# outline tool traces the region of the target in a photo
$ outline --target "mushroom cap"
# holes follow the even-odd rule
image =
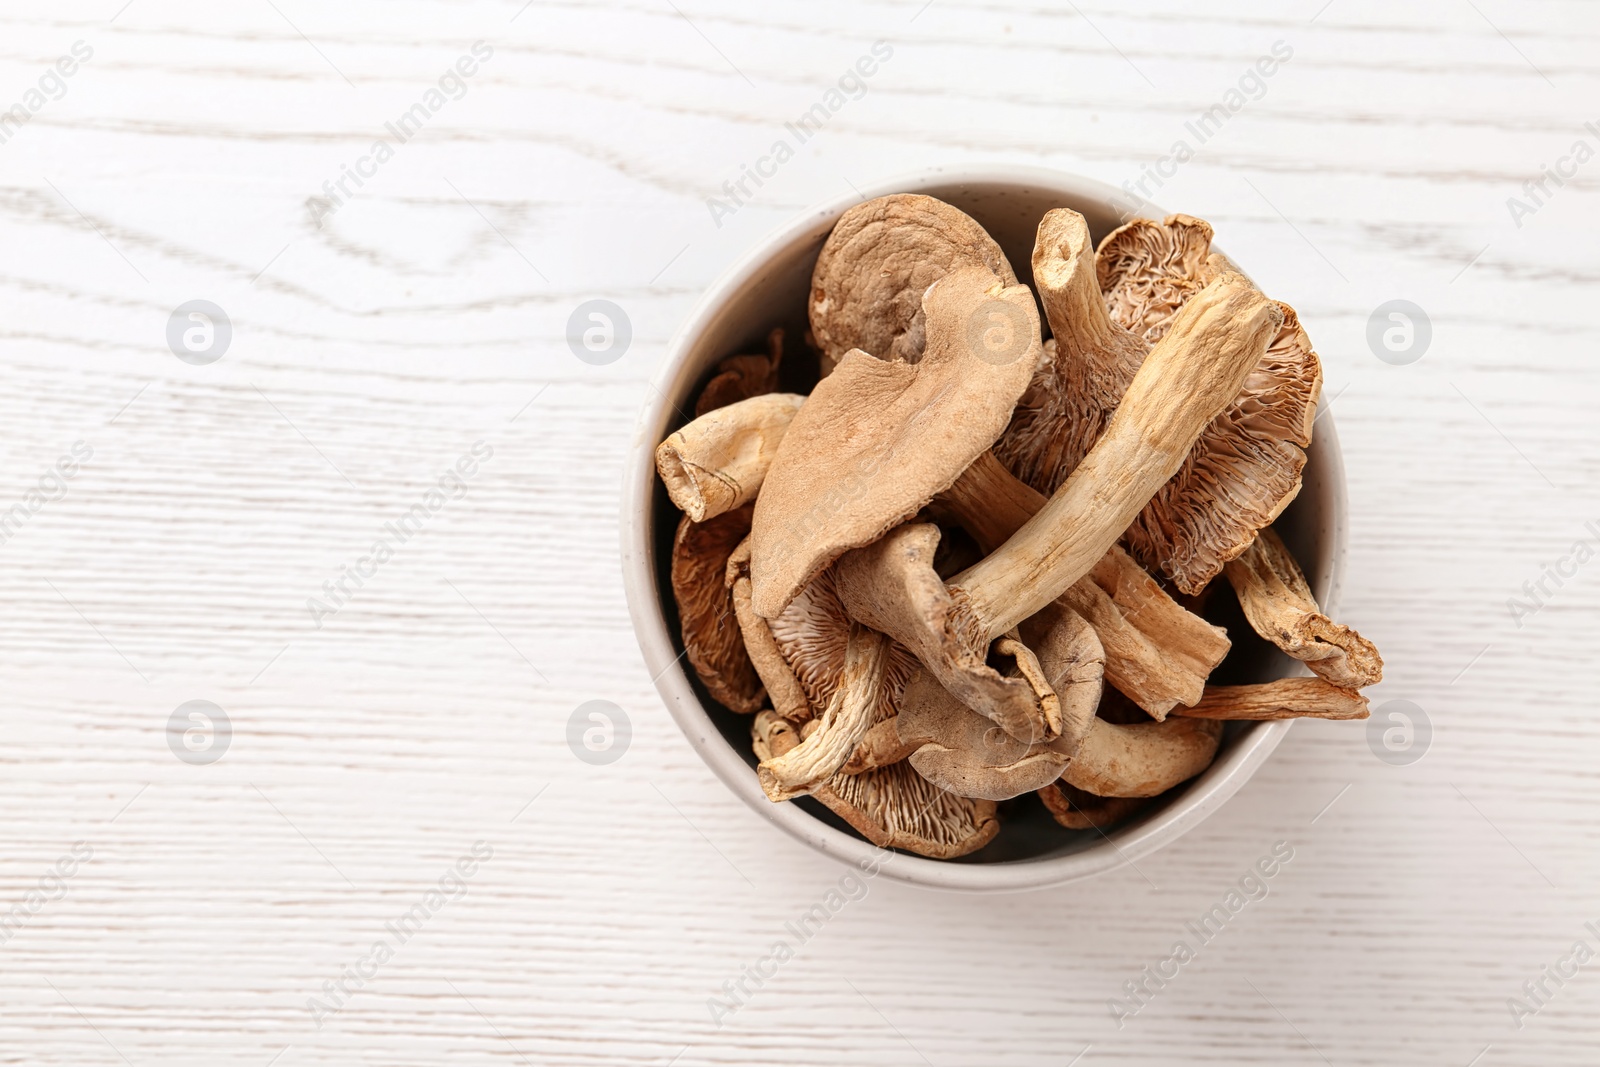
[[[698,524],[683,516],[674,539],[671,562],[671,583],[678,608],[684,647],[691,665],[713,699],[735,712],[752,713],[759,709],[767,694],[748,654],[737,624],[731,593],[724,580],[728,559],[748,534],[752,505],[746,505]]]
[[[1097,281],[1112,320],[1152,344],[1162,337],[1181,304],[1205,285],[1205,270],[1214,229],[1206,222],[1188,215],[1174,213],[1161,222],[1137,217],[1106,236],[1098,247],[1095,265]]]
[[[1082,738],[1095,725],[1094,713],[1101,696],[1104,655],[1093,629],[1075,612],[1061,604],[1053,604],[1020,627],[1051,687],[1062,697],[1064,728],[1061,736],[1050,742],[1030,744],[1016,739],[954,697],[928,670],[919,671],[907,685],[896,726],[904,743],[922,743],[909,757],[910,763],[931,782],[960,795],[1002,800],[1041,788],[1058,778],[1073,756]]]
[[[902,849],[932,858],[947,859],[967,855],[993,840],[999,829],[994,802],[957,796],[931,784],[904,761],[856,774],[836,774],[811,794],[877,847]],[[763,761],[783,754],[799,743],[798,728],[769,710],[758,713],[752,727],[755,753]]]
[[[925,342],[923,295],[927,288],[947,274],[965,267],[982,266],[1010,287],[1018,281],[999,246],[981,226],[963,212],[935,198],[917,194],[896,194],[861,203],[841,216],[821,250],[814,270],[808,309],[812,333],[827,362],[837,363],[849,350],[860,349],[880,359],[915,362],[922,357]]]
[[[776,326],[768,335],[768,353],[735,355],[721,360],[697,400],[695,411],[697,417],[715,409],[755,396],[777,391],[782,354],[784,330]]]
[[[938,280],[921,299],[927,315],[928,344],[921,362],[879,360],[858,349],[849,351],[832,374],[820,381],[787,428],[763,483],[753,518],[751,574],[754,610],[768,618],[776,616],[803,587],[843,552],[872,543],[948,487],[1004,430],[1041,354],[1038,314],[1031,294],[1025,286],[1004,287],[986,267],[961,269]]]

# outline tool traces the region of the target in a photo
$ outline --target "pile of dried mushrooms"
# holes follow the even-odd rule
[[[944,859],[983,847],[998,833],[997,803],[1033,791],[1064,828],[1106,827],[1204,770],[1217,754],[1224,720],[1367,717],[1362,688],[1381,680],[1382,660],[1371,643],[1325,616],[1272,523],[1298,493],[1321,386],[1320,363],[1292,308],[1265,296],[1210,248],[1212,227],[1191,216],[1131,220],[1094,247],[1082,215],[1053,209],[1040,222],[1031,266],[1038,301],[985,230],[957,208],[924,195],[892,195],[861,204],[840,218],[815,264],[808,313],[822,376],[808,397],[777,392],[784,337],[774,329],[767,352],[724,359],[699,397],[694,418],[657,447],[657,470],[682,514],[670,565],[688,659],[712,698],[750,716],[760,784],[774,803],[812,795],[874,843]],[[1251,628],[1314,673],[1264,684],[1206,685],[1231,648],[1227,633],[1195,612],[1219,578],[1230,586]]]

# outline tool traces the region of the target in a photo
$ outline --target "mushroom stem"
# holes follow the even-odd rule
[[[1201,698],[1206,679],[1231,647],[1225,632],[1177,604],[1125,550],[1114,544],[1091,571],[1071,586],[1060,599],[1093,625],[1105,650],[1105,679],[1159,721],[1177,704],[1192,705]],[[971,535],[985,553],[993,552],[1043,507],[1046,498],[1011,474],[992,453],[985,453],[936,501]]]
[[[1244,553],[1227,564],[1224,572],[1233,586],[1248,621],[1257,632],[1292,657],[1305,663],[1314,673],[1337,686],[1353,689],[1381,682],[1383,661],[1375,646],[1349,627],[1334,623],[1321,612],[1295,559],[1271,527],[1260,530],[1254,542]]]
[[[1318,718],[1343,720],[1364,719],[1369,716],[1369,700],[1357,691],[1332,684],[1320,678],[1301,677],[1253,685],[1208,687],[1201,701],[1193,707],[1177,710],[1174,714],[1188,718],[1220,720],[1269,720],[1295,718]]]
[[[1097,280],[1096,255],[1085,220],[1075,212],[1060,209],[1047,213],[1039,226],[1032,262],[1036,285],[1056,344],[1054,367],[1071,396],[1088,397],[1107,390],[1118,390],[1133,378],[1146,355],[1147,344],[1112,320]],[[1087,448],[1094,438],[1089,436],[1081,446]],[[1110,412],[1099,413],[1103,421]]]
[[[905,759],[920,747],[920,743],[902,741],[897,726],[897,716],[882,720],[869,728],[840,772],[846,774],[857,774],[893,764]]]
[[[819,726],[801,744],[782,756],[777,756],[758,765],[758,775],[764,791],[772,802],[780,802],[798,796],[825,782],[843,767],[866,733],[883,684],[890,640],[881,634],[852,623],[847,643],[843,676],[822,715]]]
[[[786,430],[806,398],[796,394],[766,393],[704,413],[669,436],[656,449],[656,467],[672,501],[695,522],[702,522],[754,500]]]
[[[1168,334],[1153,348],[1133,380],[1100,440],[1039,512],[998,550],[948,583],[963,594],[991,640],[1036,613],[1092,569],[1138,515],[1155,491],[1178,470],[1202,430],[1233,398],[1283,322],[1280,308],[1231,271],[1212,282],[1183,307]]]
[[[1221,724],[1193,718],[1175,718],[1164,721],[1119,726],[1097,717],[1061,777],[1070,785],[1104,797],[1153,797],[1195,776],[1211,764],[1220,743]]]

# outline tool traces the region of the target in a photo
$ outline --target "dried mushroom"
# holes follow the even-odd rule
[[[948,860],[978,851],[1000,833],[998,803],[1034,791],[1061,828],[1104,831],[1213,765],[1228,720],[1367,717],[1362,687],[1381,679],[1382,659],[1370,643],[1322,614],[1297,563],[1269,525],[1297,493],[1320,390],[1320,364],[1292,309],[1263,295],[1210,248],[1211,226],[1188,215],[1128,222],[1093,249],[1083,216],[1063,208],[1042,219],[1032,257],[1033,281],[1054,337],[1041,344],[1039,311],[996,243],[968,215],[927,196],[882,197],[845,213],[826,241],[813,272],[807,337],[821,375],[810,397],[777,393],[783,331],[773,330],[767,354],[736,355],[717,365],[689,423],[658,446],[657,470],[683,517],[672,546],[672,580],[688,659],[710,693],[731,710],[750,713],[758,782],[773,803],[811,795],[874,844]],[[1234,646],[1202,613],[1231,610],[1209,600],[1224,569],[1252,628],[1319,675],[1240,686],[1206,684]]]
[[[784,332],[781,327],[772,329],[768,338],[768,352],[764,354],[748,354],[729,357],[719,362],[697,401],[696,417],[748,398],[777,391],[782,357]]]
[[[1246,685],[1208,687],[1202,700],[1193,707],[1178,710],[1175,714],[1187,717],[1220,720],[1270,720],[1291,718],[1364,719],[1369,716],[1369,700],[1356,690],[1342,687],[1319,678],[1289,678],[1266,683]]]
[[[1153,797],[1201,773],[1211,764],[1220,743],[1222,724],[1201,719],[1175,717],[1164,721],[1119,726],[1097,717],[1061,778],[1069,784],[1102,797]]]
[[[1132,219],[1102,240],[1095,257],[1096,280],[1112,320],[1151,344],[1160,339],[1181,305],[1208,281],[1207,266],[1213,229],[1206,221],[1177,213],[1160,222],[1143,218]]]
[[[919,671],[906,686],[896,727],[903,744],[915,747],[908,760],[923,776],[946,789],[963,796],[1002,800],[1038,789],[1059,777],[1092,727],[1101,692],[1103,653],[1092,628],[1070,608],[1054,603],[1022,626],[1021,634],[1037,652],[1039,665],[1053,690],[1063,698],[1062,728],[1050,742],[1028,744],[975,713],[944,688],[929,670]]]
[[[1225,572],[1252,627],[1288,655],[1303,662],[1320,677],[1337,686],[1359,688],[1381,682],[1383,662],[1376,648],[1352,629],[1332,622],[1318,607],[1303,573],[1277,533],[1271,527],[1261,530],[1248,550],[1227,565]]]
[[[755,610],[769,619],[778,614],[808,581],[845,551],[870,543],[913,514],[954,481],[1000,435],[1040,353],[1037,310],[1026,286],[1006,286],[985,267],[963,269],[939,279],[921,299],[927,316],[927,348],[918,363],[880,360],[858,349],[850,351],[831,375],[821,381],[791,422],[766,474],[753,517],[751,575]]]
[[[674,540],[671,564],[671,582],[679,612],[682,638],[689,662],[712,697],[733,711],[750,714],[761,708],[766,692],[750,660],[739,629],[732,599],[724,580],[728,558],[748,534],[751,508],[750,504],[698,524],[686,516],[681,520]]]
[[[806,398],[795,394],[772,393],[751,397],[705,413],[668,436],[656,449],[656,467],[673,503],[693,521],[700,522],[754,501],[785,433]]]
[[[936,859],[951,859],[971,853],[989,843],[1000,830],[994,802],[957,796],[940,789],[920,776],[909,764],[901,762],[859,774],[839,773],[810,793],[877,847],[902,849]],[[800,741],[794,726],[769,711],[758,714],[753,727],[755,754],[764,761],[784,754]]]
[[[983,228],[963,212],[933,197],[898,193],[865,202],[844,213],[825,242],[814,269],[808,308],[812,335],[823,353],[823,375],[827,375],[851,349],[859,349],[880,359],[915,362],[922,358],[926,340],[923,298],[927,289],[946,275],[967,267],[982,267],[1008,287],[1017,285],[1017,277],[1000,248]]]
[[[1173,327],[1144,361],[1099,441],[1042,509],[996,551],[946,582],[929,581],[931,554],[916,536],[897,531],[876,544],[846,555],[838,565],[840,593],[851,616],[911,648],[948,691],[1025,743],[1054,738],[1047,695],[1032,686],[1037,701],[1030,706],[1022,686],[998,683],[994,670],[986,667],[990,643],[1055,600],[1098,563],[1160,484],[1174,473],[1205,424],[1233,396],[1281,322],[1281,312],[1239,276],[1228,272],[1211,283],[1181,311]],[[759,529],[761,503],[754,516]]]
[[[1159,721],[1177,704],[1191,705],[1200,699],[1206,679],[1231,648],[1225,631],[1180,606],[1120,546],[1112,546],[1090,572],[1069,587],[1059,600],[1083,616],[1093,626],[1105,650],[1105,679]],[[991,453],[984,454],[934,503],[970,533],[985,552],[993,552],[1042,508],[1046,498],[1011,475]]]
[[[1218,257],[1205,256],[1210,227],[1186,216],[1174,216],[1161,226],[1141,219],[1110,235],[1103,246],[1110,261],[1101,275],[1084,218],[1074,211],[1050,211],[1041,224],[1033,258],[1034,273],[1054,341],[995,451],[1006,465],[1037,490],[1051,492],[1068,478],[1104,432],[1148,352],[1168,336],[1186,304],[1217,278],[1230,274]],[[1195,442],[1177,470],[1155,491],[1125,533],[1129,550],[1143,565],[1172,579],[1182,592],[1196,593],[1297,495],[1321,383],[1320,365],[1291,308],[1279,304],[1281,322],[1254,367]],[[1101,277],[1114,286],[1109,295],[1101,292]]]
[[[852,626],[848,632],[844,668],[839,682],[818,720],[818,729],[789,752],[761,763],[757,769],[764,792],[775,802],[799,796],[834,775],[845,764],[872,723],[872,714],[884,684],[884,672],[887,662],[888,638],[860,626]]]
[[[1157,795],[1203,771],[1212,761],[1221,737],[1221,724],[1194,718],[1176,718],[1125,725],[1106,720],[1078,706],[1064,735],[1049,741],[1030,744],[1010,736],[949,695],[928,672],[920,672],[908,683],[896,723],[903,740],[920,745],[908,761],[928,779],[952,792],[998,800],[1041,789],[1057,778],[1102,797],[1147,797]],[[1083,690],[1082,680],[1093,672],[1094,664],[1084,659],[1084,646],[1066,640],[1038,637],[1040,661],[1055,684]],[[1077,674],[1082,681],[1070,683],[1068,674]]]
[[[1037,794],[1056,822],[1065,828],[1077,830],[1102,829],[1127,818],[1145,806],[1148,798],[1114,797],[1100,797],[1058,780],[1038,790]]]

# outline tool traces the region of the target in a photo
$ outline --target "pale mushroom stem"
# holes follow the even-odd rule
[[[1383,661],[1375,646],[1353,630],[1330,620],[1318,607],[1302,571],[1277,533],[1269,527],[1259,531],[1254,542],[1243,554],[1226,564],[1224,572],[1235,590],[1246,618],[1257,632],[1290,656],[1305,663],[1314,673],[1339,687],[1359,688],[1381,682]]]
[[[796,394],[767,393],[709,411],[677,430],[656,448],[656,467],[673,503],[693,521],[701,522],[748,503],[756,497],[781,440],[805,398]]]
[[[871,724],[872,712],[882,690],[890,640],[882,634],[852,623],[848,636],[842,677],[814,732],[790,752],[758,764],[758,777],[768,798],[777,803],[803,794],[832,777],[851,757]]]
[[[1036,282],[1056,344],[1055,369],[1072,395],[1084,396],[1108,389],[1119,389],[1131,380],[1145,357],[1146,346],[1140,339],[1113,321],[1096,278],[1096,254],[1084,221],[1074,212],[1052,211],[1041,221],[1032,262]]]
[[[1318,718],[1344,720],[1365,719],[1370,715],[1368,698],[1354,690],[1334,685],[1322,679],[1301,677],[1251,685],[1208,687],[1201,701],[1193,707],[1177,710],[1174,714],[1188,718],[1223,720],[1270,720],[1294,718]]]
[[[1211,283],[1184,307],[1169,333],[1150,351],[1100,440],[1039,512],[998,550],[948,583],[963,596],[991,640],[1042,609],[1087,573],[1119,538],[1160,486],[1176,473],[1202,430],[1235,396],[1282,324],[1282,311],[1238,274],[1228,273]]]
[[[1060,599],[1094,626],[1105,650],[1105,679],[1159,721],[1177,704],[1192,705],[1201,698],[1206,679],[1232,647],[1224,631],[1178,605],[1125,550],[1113,544],[1089,574],[1077,580]],[[1013,476],[991,452],[983,454],[938,501],[974,539],[984,553],[993,552],[1041,509],[1047,498]]]

